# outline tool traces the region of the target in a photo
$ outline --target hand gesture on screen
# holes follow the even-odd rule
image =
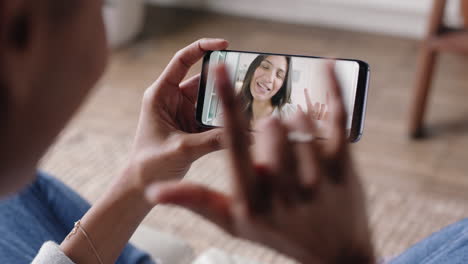
[[[335,77],[330,68],[332,98],[330,103],[331,113],[330,119],[333,126],[331,138],[319,144],[314,140],[315,124],[300,111],[294,119],[283,121],[272,119],[264,121],[259,127],[261,131],[252,152],[249,151],[249,139],[242,133],[248,129],[248,122],[238,109],[240,104],[235,98],[224,67],[219,67],[217,73],[219,94],[223,101],[226,133],[231,163],[234,187],[232,195],[227,195],[196,184],[176,182],[161,183],[147,188],[147,199],[154,204],[167,203],[182,206],[199,214],[235,236],[258,242],[277,250],[307,264],[320,263],[373,263],[373,250],[371,244],[362,188],[352,162],[345,133],[345,113],[340,90]]]
[[[174,179],[183,177],[193,161],[206,154],[221,148],[222,129],[215,129],[208,131],[203,131],[197,124],[195,117],[195,109],[200,75],[193,76],[187,80],[183,81],[190,68],[203,57],[207,50],[221,50],[227,48],[228,42],[221,39],[202,39],[193,43],[177,52],[161,75],[144,93],[139,122],[131,156],[130,166],[140,178],[140,183],[150,183],[154,180]]]
[[[329,93],[327,93],[326,105],[318,102],[312,103],[309,92],[307,88],[305,88],[304,91],[304,97],[306,101],[306,106],[307,108],[305,112],[299,104],[298,108],[309,116],[309,118],[313,119],[314,120],[326,120],[329,113],[326,111],[328,111],[329,99]]]

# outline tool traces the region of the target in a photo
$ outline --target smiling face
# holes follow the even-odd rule
[[[269,100],[279,91],[283,84],[285,80],[287,71],[288,71],[288,66],[286,58],[283,56],[268,56],[261,62],[259,66],[255,71],[251,80],[250,85],[250,92],[254,100],[261,101],[265,101]]]

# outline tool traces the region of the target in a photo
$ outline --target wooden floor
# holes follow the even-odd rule
[[[371,66],[371,81],[364,137],[352,148],[367,191],[372,225],[377,249],[381,256],[397,255],[410,245],[446,225],[468,216],[468,88],[467,59],[453,55],[442,55],[438,69],[427,118],[429,138],[418,141],[410,141],[405,133],[411,99],[418,48],[418,42],[401,38],[315,27],[293,25],[195,12],[152,8],[150,12],[145,31],[137,42],[113,53],[107,73],[85,106],[44,159],[42,167],[59,177],[91,201],[96,200],[125,162],[136,125],[142,93],[161,72],[174,53],[180,48],[201,37],[221,37],[229,40],[232,49],[355,58],[367,61]],[[216,246],[237,254],[269,263],[286,263],[283,258],[267,250],[230,238],[196,216],[177,208],[157,207],[144,223],[181,236],[188,240],[198,252],[212,246]],[[223,150],[209,155],[196,162],[186,178],[222,189],[229,188],[229,183],[223,172],[226,165]],[[198,65],[191,73],[197,73],[200,69]]]

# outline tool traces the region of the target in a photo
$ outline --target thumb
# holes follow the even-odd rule
[[[224,129],[220,128],[216,128],[205,132],[185,135],[185,140],[186,146],[189,150],[189,151],[193,156],[193,161],[211,152],[219,150],[223,148]]]
[[[179,181],[169,181],[171,182],[156,183],[148,187],[145,192],[145,196],[148,202],[153,205],[160,204],[167,204],[179,206],[189,210],[205,218],[229,232],[231,232],[231,199],[226,195],[203,186],[191,183],[183,183]]]

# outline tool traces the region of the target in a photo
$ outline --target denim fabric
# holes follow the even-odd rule
[[[433,264],[457,264],[468,263],[468,219],[464,219],[441,230],[431,235],[431,236],[416,244],[401,255],[391,261],[390,264],[416,263]]]
[[[44,173],[39,172],[35,181],[22,191],[15,195],[6,199],[0,200],[0,263],[16,264],[23,263],[30,263],[35,257],[43,243],[47,241],[53,241],[59,244],[73,228],[74,222],[80,219],[90,207],[90,204],[68,187],[58,180]],[[118,264],[154,264],[149,255],[128,244],[117,261]]]

